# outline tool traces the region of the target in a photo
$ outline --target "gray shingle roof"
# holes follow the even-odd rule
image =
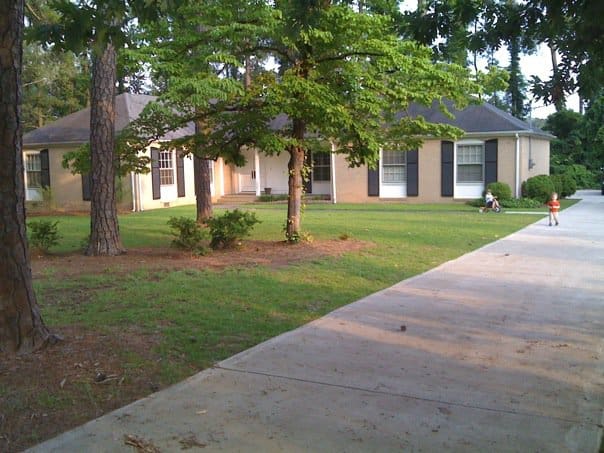
[[[449,101],[444,102],[456,118],[447,118],[438,108],[435,102],[431,108],[414,104],[410,106],[404,114],[414,117],[421,115],[429,122],[450,124],[460,128],[470,135],[494,133],[521,133],[525,135],[534,135],[552,139],[552,135],[516,118],[492,105],[487,103],[471,105],[462,110],[455,109]],[[81,144],[89,141],[90,108],[86,108],[58,120],[24,135],[23,140],[23,145]],[[156,99],[156,97],[147,95],[126,93],[116,96],[116,132],[120,131],[139,116],[146,104]],[[194,131],[192,125],[184,129],[168,134],[165,138],[170,139],[192,134]],[[276,117],[271,123],[271,128],[281,128],[290,120],[283,114]]]
[[[78,144],[88,143],[90,135],[90,108],[86,108],[59,119],[52,123],[27,133],[23,137],[23,145]],[[146,105],[157,98],[155,96],[127,93],[123,93],[115,97],[115,109],[116,113],[115,124],[115,129],[118,133],[139,116]],[[165,138],[169,139],[187,135],[194,131],[191,127],[168,134]]]
[[[462,110],[454,109],[451,101],[444,101],[445,105],[454,116],[454,118],[449,118],[440,111],[436,103],[433,104],[431,108],[414,104],[409,107],[406,113],[410,116],[415,117],[421,115],[429,122],[450,124],[459,128],[470,134],[499,133],[521,133],[525,135],[534,135],[552,139],[554,136],[517,118],[506,112],[488,103],[474,104],[468,106]]]

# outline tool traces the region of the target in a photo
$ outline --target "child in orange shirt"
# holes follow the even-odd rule
[[[552,226],[552,222],[555,221],[555,225],[557,226],[559,225],[558,214],[560,207],[560,203],[558,200],[558,195],[555,191],[551,196],[551,198],[549,202],[546,203],[549,208],[549,226]]]

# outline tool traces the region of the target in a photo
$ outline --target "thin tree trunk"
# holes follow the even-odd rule
[[[288,241],[295,242],[299,239],[301,231],[301,218],[302,196],[304,183],[303,176],[303,172],[305,160],[305,150],[300,146],[294,146],[289,149],[290,157],[288,164],[288,207],[286,231],[286,237]],[[293,120],[293,136],[299,140],[303,139],[305,131],[305,124],[299,120]]]
[[[32,279],[25,224],[25,212],[24,203],[25,195],[22,147],[21,100],[22,41],[24,0],[0,2],[0,119],[0,200],[0,282],[0,350],[23,353],[38,349],[58,338],[50,334],[41,317],[32,285]]]
[[[211,197],[211,188],[210,184],[211,176],[209,165],[209,160],[194,156],[194,169],[195,189],[196,199],[197,223],[203,224],[204,223],[213,216],[213,209]]]
[[[92,181],[91,186],[91,230],[90,241],[85,253],[90,256],[107,255],[114,256],[125,252],[120,238],[115,195],[115,161],[114,157],[115,149],[115,93],[116,71],[116,50],[110,41],[105,47],[100,55],[95,56],[93,64],[93,74],[90,130],[91,166]]]
[[[565,105],[565,101],[564,92],[560,78],[560,73],[558,67],[557,55],[555,46],[550,43],[549,45],[552,64],[553,74],[553,82],[551,96],[552,102],[555,106],[557,113],[564,109]]]

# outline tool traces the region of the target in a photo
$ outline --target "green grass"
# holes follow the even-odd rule
[[[260,342],[301,325],[335,309],[502,237],[536,221],[535,215],[479,215],[474,208],[460,204],[438,205],[402,205],[398,204],[352,205],[311,204],[306,207],[303,217],[303,228],[317,240],[334,239],[344,236],[372,243],[371,247],[336,258],[322,258],[277,269],[260,266],[228,269],[223,271],[204,270],[158,271],[138,270],[129,274],[93,275],[62,280],[54,277],[54,271],[34,283],[46,322],[52,326],[78,324],[98,329],[121,329],[134,325],[161,338],[159,349],[167,364],[165,374],[170,381],[178,380],[192,368],[200,369]],[[194,216],[194,206],[189,206],[124,215],[120,219],[120,230],[126,248],[168,246],[171,238],[166,222],[170,216]],[[274,241],[282,240],[287,206],[258,204],[250,207],[262,222],[253,229],[252,238]],[[85,217],[60,217],[59,229],[64,238],[58,252],[74,252],[89,228]]]

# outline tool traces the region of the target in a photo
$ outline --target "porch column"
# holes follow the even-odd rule
[[[335,147],[334,143],[331,143],[332,153],[331,151],[330,157],[331,163],[330,161],[331,167],[331,198],[332,204],[337,204],[336,187],[336,177],[335,164],[336,160]]]
[[[257,149],[255,149],[254,152],[254,164],[255,180],[255,184],[256,196],[261,196],[260,173],[259,154]]]

